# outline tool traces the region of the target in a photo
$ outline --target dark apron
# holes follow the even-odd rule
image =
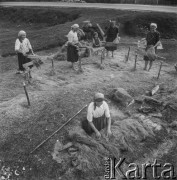
[[[32,61],[31,60],[31,59],[25,56],[21,53],[16,54],[18,55],[18,59],[19,69],[20,71],[24,71],[25,70],[23,66],[25,64]],[[33,66],[34,65],[30,65],[29,68],[31,69]],[[26,54],[30,54],[28,53],[30,52],[26,53]]]
[[[77,47],[70,44],[68,44],[67,51],[67,61],[72,62],[72,63],[77,62],[79,57],[78,52],[78,48]]]
[[[93,118],[93,121],[92,121],[94,125],[97,129],[99,131],[105,128],[106,126],[107,128],[107,119],[105,115],[105,114],[104,112],[103,116],[97,118]],[[87,134],[92,135],[90,134],[94,133],[94,131],[90,125],[89,121],[86,119],[82,121],[82,127],[85,131]]]

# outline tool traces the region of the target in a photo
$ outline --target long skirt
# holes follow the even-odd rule
[[[105,115],[102,116],[97,118],[93,118],[93,123],[94,125],[97,129],[99,131],[106,127],[107,127],[108,123],[107,122],[107,117],[106,119]],[[90,134],[94,133],[94,131],[90,125],[87,119],[84,119],[82,122],[82,127],[85,131],[87,134],[92,135]]]
[[[78,56],[78,51],[77,47],[70,44],[68,44],[67,51],[67,61],[72,62],[73,62],[73,63],[78,61],[79,55]]]
[[[106,50],[109,51],[113,51],[117,50],[117,45],[112,42],[106,42],[105,47]]]
[[[156,59],[151,59],[147,56],[144,56],[144,60],[147,61],[154,61]],[[145,50],[146,52],[153,46],[149,45],[151,46],[147,46]],[[157,52],[157,48],[155,48],[155,54]]]
[[[28,58],[21,53],[18,53],[18,61],[19,69],[20,71],[24,71],[25,70],[23,66],[23,64],[30,62],[32,61],[30,60],[32,59]],[[28,67],[32,68],[34,66],[32,65]],[[28,53],[27,52],[27,54],[28,54]]]

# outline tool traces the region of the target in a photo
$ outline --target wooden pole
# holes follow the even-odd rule
[[[25,81],[24,83],[23,81],[23,85],[25,93],[27,98],[28,104],[28,106],[30,106],[30,102],[28,94],[26,87]]]
[[[159,79],[162,66],[163,62],[161,61],[159,70],[158,74],[157,79]]]
[[[35,149],[31,151],[30,154],[31,154],[35,151],[40,147],[48,140],[58,132],[66,125],[73,119],[82,111],[88,106],[86,105],[80,110],[72,117],[66,122],[58,129],[53,133],[46,139],[39,144],[36,148],[33,148]]]
[[[130,47],[129,47],[126,59],[126,62],[128,62],[130,51]]]

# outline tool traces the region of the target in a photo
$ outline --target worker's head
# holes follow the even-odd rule
[[[157,24],[155,23],[151,23],[150,26],[150,30],[151,32],[155,32],[157,28]]]
[[[100,93],[96,93],[94,96],[94,101],[96,105],[96,106],[100,107],[103,103],[104,99],[104,94]]]
[[[98,33],[96,32],[94,32],[94,37],[97,38],[98,38]]]
[[[26,38],[26,32],[22,30],[20,32],[19,30],[18,37],[18,38],[22,40]]]
[[[75,32],[79,29],[79,25],[77,24],[75,24],[71,26],[71,29]]]
[[[116,21],[111,21],[110,24],[111,27],[114,27],[116,25]]]

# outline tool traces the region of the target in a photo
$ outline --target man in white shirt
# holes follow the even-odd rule
[[[88,107],[87,116],[87,121],[82,124],[85,131],[89,134],[95,132],[97,137],[100,138],[101,136],[100,132],[99,131],[104,128],[107,127],[107,136],[109,136],[112,134],[111,131],[111,118],[109,109],[108,105],[104,100],[104,95],[101,93],[96,93],[94,97],[94,102],[91,102]]]
[[[27,59],[27,55],[30,53],[34,54],[32,48],[32,47],[29,40],[26,37],[26,32],[24,31],[20,31],[18,34],[18,38],[16,39],[15,46],[15,52],[16,52],[18,56],[18,60],[19,68],[18,73],[22,73],[24,70],[23,64],[24,64],[31,61],[28,57]],[[33,66],[29,67],[32,68],[32,67]]]

